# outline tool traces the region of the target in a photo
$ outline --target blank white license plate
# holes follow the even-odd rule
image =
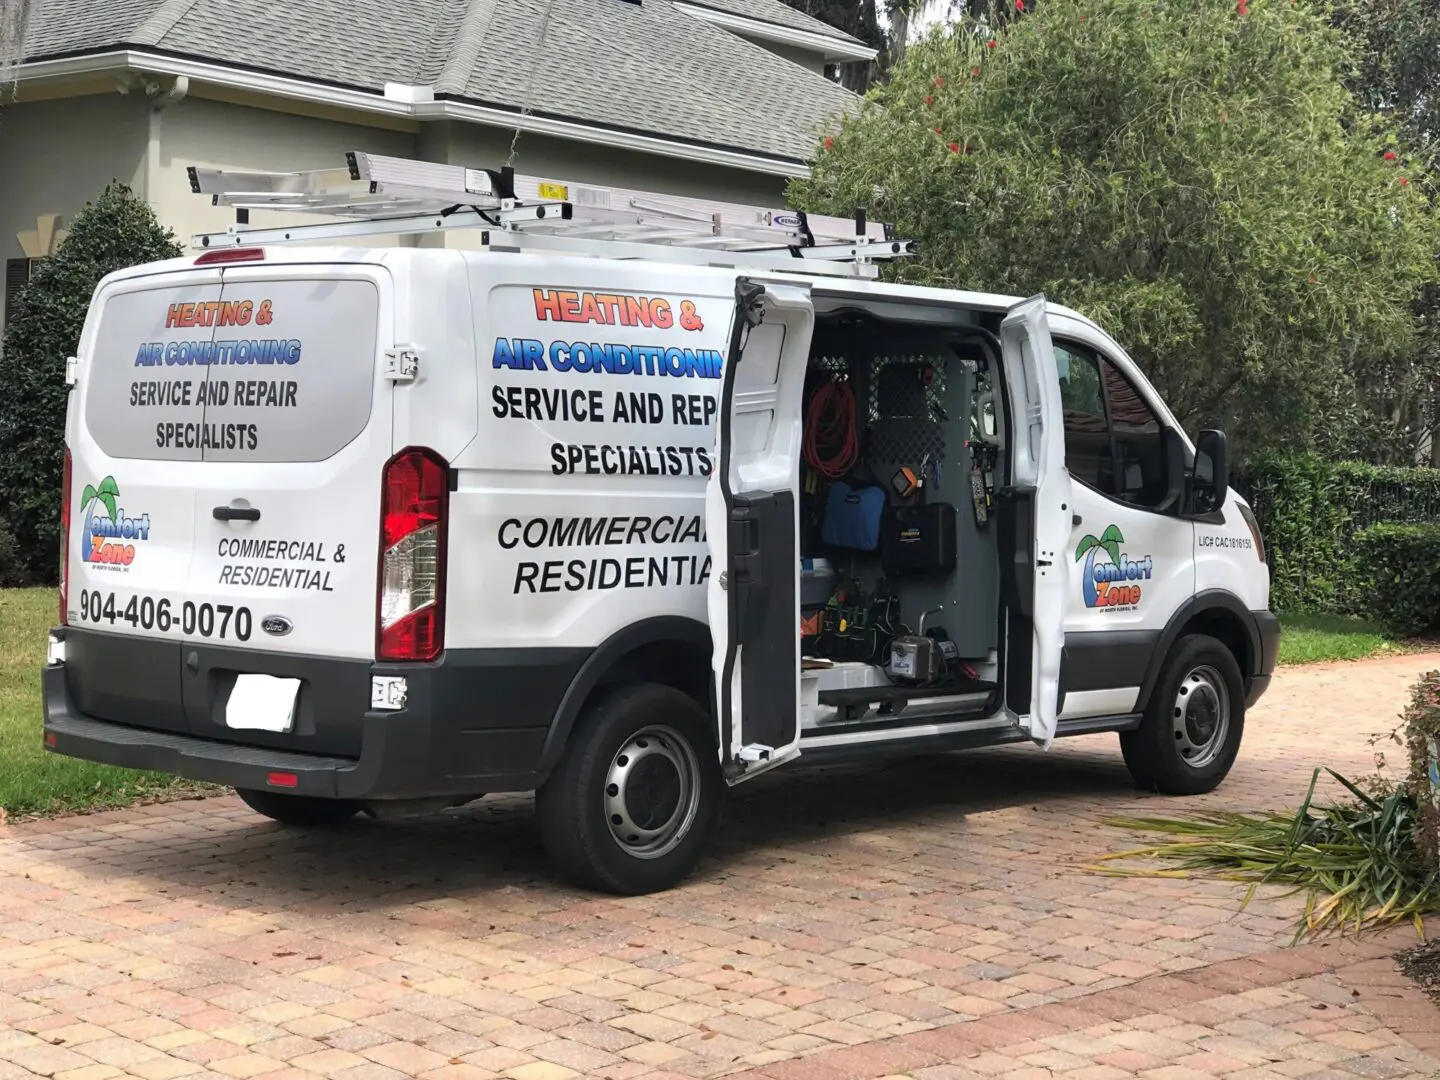
[[[226,705],[226,726],[232,729],[284,733],[292,730],[301,679],[283,678],[260,674],[240,674],[237,678]]]

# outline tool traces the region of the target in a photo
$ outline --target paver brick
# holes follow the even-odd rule
[[[1282,672],[1247,726],[1247,742],[1231,778],[1215,794],[1181,802],[1136,794],[1111,738],[1068,739],[1046,754],[1022,747],[763,778],[736,790],[715,850],[692,880],[662,896],[622,898],[576,894],[554,882],[535,843],[530,800],[506,797],[436,817],[369,822],[323,836],[277,830],[228,797],[0,828],[0,1080],[38,1075],[94,1080],[111,1069],[149,1080],[391,1079],[542,1080],[574,1074],[619,1080],[740,1075],[761,1078],[982,1080],[1410,1080],[1440,1071],[1440,1024],[1373,939],[1285,949],[1299,902],[1264,889],[1243,912],[1229,882],[1099,878],[1084,872],[1087,862],[1130,839],[1100,824],[1118,813],[1173,814],[1197,808],[1276,809],[1296,804],[1319,761],[1358,775],[1372,767],[1367,737],[1403,705],[1408,685],[1436,657],[1398,657],[1365,666]]]

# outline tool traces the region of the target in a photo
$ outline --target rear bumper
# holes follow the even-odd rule
[[[407,681],[406,707],[392,711],[373,710],[360,694],[320,703],[332,717],[339,711],[358,735],[356,757],[307,751],[298,746],[259,745],[240,731],[231,738],[201,737],[191,731],[142,727],[143,721],[121,723],[84,713],[78,706],[65,663],[48,664],[42,674],[45,745],[51,752],[115,766],[168,773],[190,779],[236,787],[278,790],[300,795],[374,801],[480,795],[493,792],[534,790],[543,779],[539,761],[555,708],[583,659],[566,651],[538,650],[516,657],[517,649],[450,654],[434,664],[404,667],[345,660],[359,669],[343,683],[369,690],[372,675],[403,675]],[[264,673],[281,662],[258,653],[244,655],[244,669]],[[337,684],[331,677],[316,684],[327,689]],[[294,657],[286,657],[285,666],[293,669]]]

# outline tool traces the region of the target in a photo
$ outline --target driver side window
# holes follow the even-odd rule
[[[1064,414],[1066,466],[1073,478],[1118,501],[1146,509],[1158,509],[1168,497],[1165,438],[1160,421],[1132,383],[1108,360],[1082,345],[1055,342]]]

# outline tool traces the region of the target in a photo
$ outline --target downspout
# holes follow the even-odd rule
[[[159,82],[146,80],[145,93],[150,103],[143,196],[155,211],[159,214],[159,193],[157,189],[161,165],[162,113],[167,107],[184,99],[188,93],[189,81],[187,76],[182,75],[176,77],[168,91],[162,91]]]

